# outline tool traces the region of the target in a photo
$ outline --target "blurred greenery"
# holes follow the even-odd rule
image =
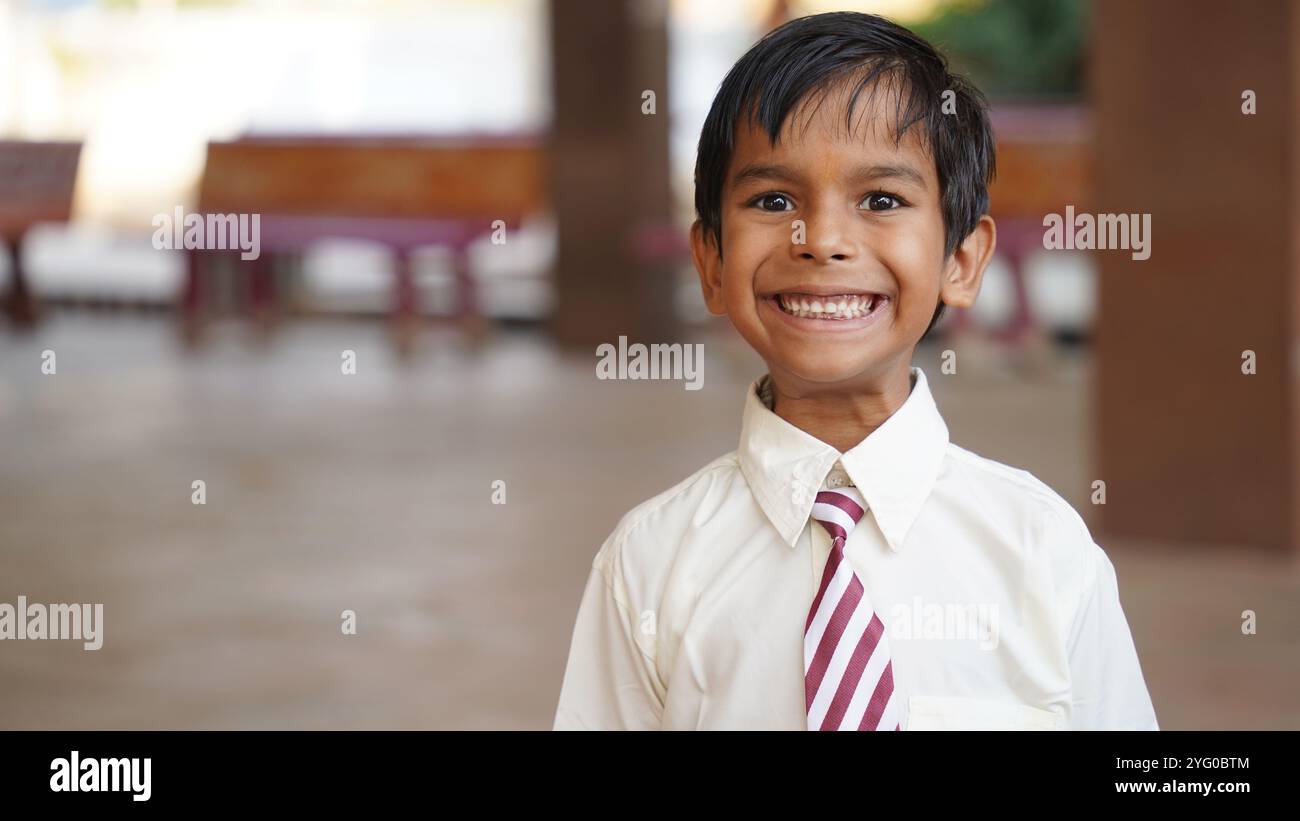
[[[979,88],[992,97],[1077,97],[1082,96],[1087,0],[957,0],[943,6],[930,18],[911,26],[917,33],[929,40],[946,54],[955,70],[970,76]]]

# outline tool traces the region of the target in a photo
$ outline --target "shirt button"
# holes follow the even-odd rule
[[[832,488],[839,488],[851,485],[850,479],[844,471],[836,469],[829,474],[826,481],[827,487]]]

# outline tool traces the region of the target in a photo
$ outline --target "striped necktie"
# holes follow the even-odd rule
[[[818,492],[811,516],[829,532],[833,541],[819,589],[806,621],[804,646],[806,706],[809,730],[899,730],[898,707],[894,694],[892,666],[884,625],[874,610],[856,573],[844,556],[844,543],[865,512],[866,502],[856,488],[849,486]]]

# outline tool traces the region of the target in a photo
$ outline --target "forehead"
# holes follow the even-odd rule
[[[900,138],[897,133],[907,102],[904,90],[896,83],[885,79],[865,87],[852,100],[857,84],[851,78],[810,93],[791,109],[773,141],[753,116],[741,117],[736,130],[734,147],[728,168],[727,186],[733,185],[738,171],[755,162],[778,162],[789,167],[857,164],[863,162],[905,163],[921,174],[928,183],[935,181],[937,172],[926,141],[922,121],[912,125]]]

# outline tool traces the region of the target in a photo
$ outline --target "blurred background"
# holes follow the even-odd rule
[[[593,554],[624,512],[736,446],[744,391],[763,366],[727,324],[705,312],[687,250],[696,139],[724,72],[760,35],[790,18],[839,8],[885,14],[929,37],[991,97],[1000,155],[992,202],[1000,244],[974,310],[952,311],[918,353],[957,444],[1038,475],[1077,508],[1117,567],[1123,601],[1162,728],[1300,728],[1300,343],[1300,173],[1294,126],[1300,116],[1300,7],[1285,0],[1258,2],[1247,16],[1220,3],[1099,0],[659,1],[505,0],[0,0],[0,601],[104,602],[106,643],[94,653],[71,641],[0,643],[0,728],[549,728],[581,591]],[[596,379],[596,345],[628,340],[705,343],[704,385]],[[1078,212],[1152,214],[1152,252],[1044,250],[1043,218],[1070,205]],[[159,227],[187,214],[260,214],[260,254],[156,246]],[[340,633],[341,611],[356,612],[357,635]],[[944,350],[957,352],[957,373],[939,374]]]

